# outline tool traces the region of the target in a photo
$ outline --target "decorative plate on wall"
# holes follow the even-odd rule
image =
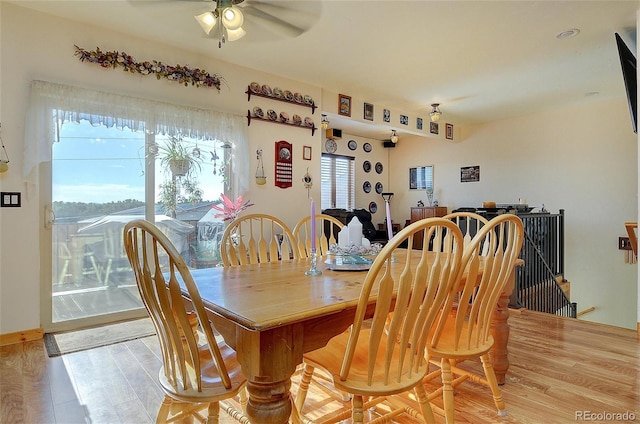
[[[383,191],[383,184],[381,182],[377,182],[375,188],[376,193],[381,194]]]
[[[370,143],[366,142],[368,143],[364,143],[363,148],[364,151],[367,152],[367,153],[372,151],[372,147]]]
[[[348,144],[348,148],[353,151],[357,149],[357,142],[354,140],[349,140]]]
[[[376,202],[370,202],[369,207],[369,212],[372,213],[372,214],[377,212],[377,206]]]
[[[365,181],[363,184],[363,191],[366,193],[370,193],[371,191],[371,183],[369,181]]]
[[[375,166],[375,169],[378,174],[381,174],[383,171],[383,164],[381,162],[377,162]]]
[[[363,171],[367,173],[371,171],[372,166],[370,161],[364,161],[363,164]]]

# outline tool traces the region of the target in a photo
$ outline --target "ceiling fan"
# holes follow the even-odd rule
[[[228,41],[235,41],[243,38],[254,25],[265,27],[270,30],[292,37],[296,37],[310,29],[320,16],[320,1],[261,0],[211,0],[213,9],[194,16],[197,21],[208,36],[217,38],[219,48]]]

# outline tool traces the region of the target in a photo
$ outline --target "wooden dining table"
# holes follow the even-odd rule
[[[323,274],[310,276],[304,274],[310,267],[310,259],[303,259],[221,268],[193,269],[192,274],[210,318],[228,345],[236,350],[238,359],[247,378],[247,389],[249,396],[246,412],[252,423],[288,423],[292,408],[290,389],[292,376],[303,359],[303,354],[326,345],[330,339],[346,330],[353,322],[356,307],[366,272],[327,270],[320,259],[318,266]],[[508,366],[508,304],[514,278],[512,273],[509,285],[501,297],[496,309],[493,325],[494,347],[490,355],[499,381],[503,382]],[[391,265],[399,271],[403,265],[402,255],[398,255],[398,262]],[[374,294],[371,306],[372,315],[375,301]]]

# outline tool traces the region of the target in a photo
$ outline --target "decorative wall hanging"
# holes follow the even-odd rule
[[[292,144],[283,140],[275,143],[275,186],[282,188],[288,188],[292,186],[292,158],[293,160]]]
[[[453,124],[447,123],[446,124],[446,128],[445,135],[446,139],[451,140],[455,139],[454,138],[453,133]]]
[[[351,97],[346,95],[340,94],[339,95],[339,100],[338,111],[340,115],[351,117]]]
[[[437,122],[430,122],[430,133],[433,134],[438,134],[439,132],[439,126]]]
[[[408,125],[409,121],[409,119],[407,115],[400,115],[400,124],[404,125]]]
[[[312,178],[309,172],[307,167],[307,171],[303,177],[302,181],[303,181],[304,186],[307,190],[308,191],[308,195],[309,197],[309,192],[312,187],[313,183],[312,182]]]
[[[422,130],[423,128],[423,122],[422,118],[417,118],[416,125],[418,130]]]
[[[4,144],[2,140],[1,133],[1,122],[0,125],[0,173],[3,173],[9,170],[9,157]]]
[[[267,85],[261,85],[257,82],[251,82],[245,94],[248,96],[247,100],[250,101],[252,95],[282,102],[304,106],[311,108],[313,114],[317,107],[312,97],[307,94],[303,95],[299,93],[293,93],[288,90],[283,90],[279,87],[275,87],[272,89]]]
[[[478,182],[480,179],[480,166],[468,166],[460,168],[461,176],[461,182]]]
[[[389,121],[390,123],[390,110],[386,109],[384,109],[383,112],[383,121],[388,123]]]
[[[374,105],[369,103],[364,103],[364,119],[366,120],[373,121],[374,119]]]
[[[264,171],[262,153],[262,149],[258,149],[256,152],[257,156],[257,161],[258,161],[255,178],[256,178],[256,183],[259,185],[264,185],[266,182],[266,177]]]
[[[312,147],[310,146],[303,146],[303,160],[311,160],[312,158]]]
[[[197,68],[191,68],[179,65],[171,66],[155,60],[150,61],[138,62],[131,56],[124,52],[112,51],[103,52],[98,48],[94,51],[88,51],[75,45],[76,52],[73,55],[78,56],[80,61],[86,61],[98,64],[102,67],[107,68],[113,68],[122,67],[124,72],[125,71],[142,75],[155,75],[158,80],[164,78],[170,81],[178,82],[187,86],[191,85],[199,87],[212,87],[220,91],[221,83],[223,79],[219,74],[210,74],[205,70]]]

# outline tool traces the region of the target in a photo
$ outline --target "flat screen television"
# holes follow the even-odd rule
[[[637,81],[636,59],[634,55],[621,38],[618,33],[615,33],[616,40],[626,92],[632,123],[633,132],[637,133]]]

